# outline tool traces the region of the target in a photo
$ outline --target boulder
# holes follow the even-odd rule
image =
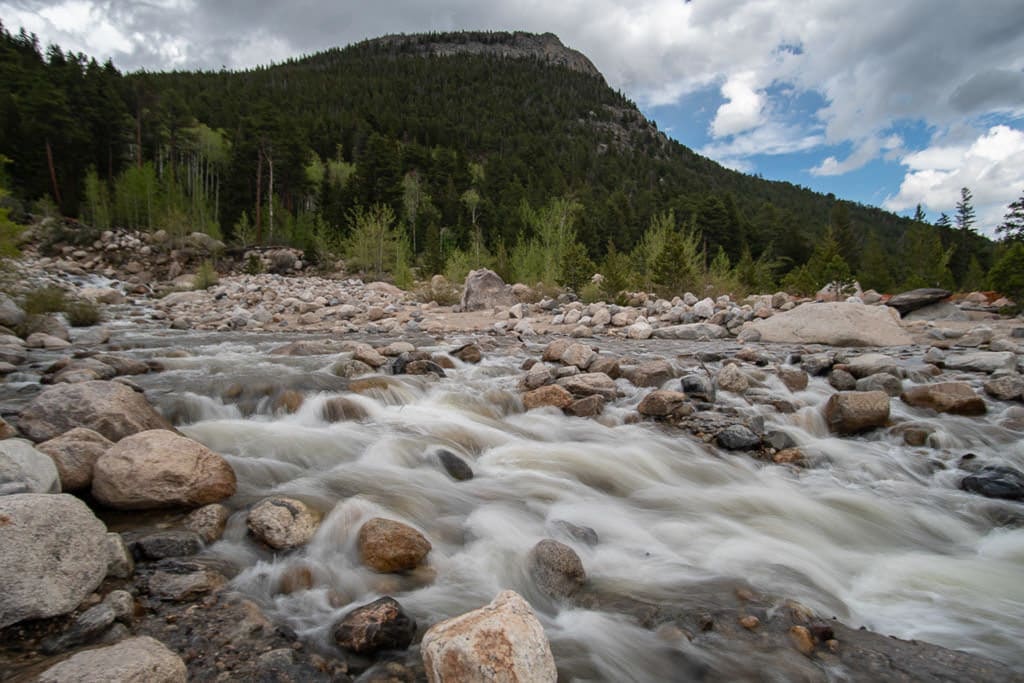
[[[399,603],[390,597],[383,597],[371,603],[358,607],[344,615],[334,627],[334,640],[342,648],[360,654],[369,654],[384,650],[401,650],[409,647],[416,630],[416,623],[414,618],[407,614]]]
[[[542,353],[542,361],[547,362],[561,362],[562,357],[569,346],[575,343],[571,339],[565,338],[560,338],[554,340],[547,345]]]
[[[899,371],[896,360],[892,357],[884,354],[874,353],[867,353],[856,356],[844,363],[845,369],[858,379],[881,373],[886,373],[899,377]]]
[[[1016,374],[1005,375],[986,381],[983,386],[986,393],[994,398],[1005,401],[1014,400],[1020,400],[1024,399],[1024,377]]]
[[[695,399],[708,402],[714,402],[716,398],[716,390],[713,382],[707,375],[703,374],[692,373],[682,377],[681,382],[682,391],[689,397]]]
[[[597,355],[590,346],[579,343],[571,343],[564,350],[559,360],[564,364],[574,366],[582,370],[586,370]]]
[[[912,338],[900,327],[899,316],[894,310],[883,307],[873,307],[855,303],[827,303],[804,304],[789,311],[777,314],[769,318],[756,321],[752,324],[761,334],[762,342],[798,343],[803,344],[817,343],[835,346],[900,346],[912,344]]]
[[[902,392],[903,388],[902,380],[888,373],[884,372],[871,375],[857,380],[855,386],[855,390],[860,392],[883,391],[891,397],[899,396]]]
[[[726,328],[714,323],[696,323],[675,325],[653,329],[652,337],[658,339],[673,339],[699,341],[710,341],[727,337],[729,333]]]
[[[831,386],[838,391],[852,391],[857,389],[857,380],[851,373],[844,369],[837,367],[829,371],[828,381]]]
[[[570,405],[573,401],[573,395],[566,388],[556,385],[546,385],[530,391],[523,394],[522,398],[524,406],[527,410],[531,410],[540,407],[548,406],[563,409]]]
[[[342,396],[337,396],[326,400],[321,411],[321,415],[324,421],[331,423],[346,421],[359,421],[368,418],[368,412],[364,406],[348,397]]]
[[[890,413],[890,397],[883,391],[860,392],[854,391],[842,391],[831,396],[824,407],[824,417],[831,431],[841,434],[852,434],[870,430],[885,425],[888,421]]]
[[[148,592],[151,597],[162,601],[179,602],[190,601],[219,589],[227,583],[227,578],[215,570],[195,560],[165,559],[156,564],[157,570],[150,575],[147,585]]]
[[[197,533],[187,530],[171,529],[156,531],[145,535],[136,539],[129,544],[130,549],[134,558],[140,561],[152,561],[176,557],[184,557],[198,554],[203,549],[203,542]]]
[[[428,682],[435,683],[462,681],[496,681],[542,683],[555,683],[558,676],[553,656],[542,626],[525,600],[514,591],[503,591],[489,605],[435,624],[425,633],[421,645],[421,652]]]
[[[472,311],[492,308],[499,306],[512,306],[515,302],[511,287],[504,282],[494,271],[487,269],[477,269],[469,272],[466,278],[460,307],[464,311]]]
[[[384,573],[402,572],[413,569],[423,564],[432,547],[430,543],[419,531],[404,523],[382,518],[373,518],[363,524],[359,531],[357,541],[362,562],[376,571]]]
[[[64,491],[76,491],[90,488],[92,481],[95,461],[112,446],[113,442],[97,432],[86,428],[76,427],[61,435],[37,445],[38,450],[50,456],[55,464],[60,476],[61,485]]]
[[[476,364],[482,360],[482,353],[480,347],[475,344],[470,343],[459,347],[451,351],[451,355],[466,363]]]
[[[275,550],[291,549],[305,544],[312,538],[319,524],[320,514],[301,501],[281,496],[276,496],[262,500],[251,509],[247,517],[247,527],[253,536]]]
[[[10,438],[0,441],[0,495],[24,493],[60,493],[61,483],[57,467],[49,456],[35,448],[31,442],[23,439]]]
[[[213,503],[196,509],[185,518],[184,525],[186,529],[195,533],[202,539],[204,543],[210,544],[220,539],[225,529],[229,516],[229,511],[224,505]]]
[[[969,321],[969,316],[957,306],[951,303],[945,302],[938,302],[921,307],[903,315],[903,320],[908,321],[916,321],[920,320],[927,321],[943,320],[948,321]]]
[[[973,352],[947,355],[943,360],[944,367],[949,370],[991,373],[1001,370],[1011,371],[1015,369],[1017,360],[1016,354],[1009,351],[998,352],[992,351],[977,351]]]
[[[987,409],[983,398],[974,391],[969,384],[962,382],[942,382],[940,383],[919,385],[909,388],[901,394],[901,400],[910,405],[917,407],[929,408],[938,412],[966,415],[980,415],[985,413]]]
[[[158,641],[148,636],[141,636],[126,639],[114,645],[81,652],[47,669],[38,679],[39,683],[93,683],[100,681],[107,683],[186,683],[188,676],[186,665],[178,655]]]
[[[722,367],[716,378],[716,383],[719,389],[729,392],[743,394],[750,386],[750,381],[738,365],[730,363]]]
[[[544,539],[536,544],[531,550],[527,559],[528,570],[534,582],[540,590],[551,597],[562,598],[572,596],[586,581],[586,574],[580,558],[572,548],[558,541],[551,539]]]
[[[641,415],[652,417],[667,417],[686,404],[687,395],[681,392],[666,390],[655,390],[642,399],[637,409]]]
[[[81,500],[68,494],[16,494],[0,497],[0,578],[0,628],[25,620],[56,616],[70,612],[98,587],[108,573],[107,531],[105,526]]]
[[[20,414],[18,425],[21,432],[34,441],[40,442],[52,439],[76,427],[84,427],[94,430],[112,441],[116,442],[127,436],[146,430],[173,430],[172,425],[151,407],[143,396],[122,383],[110,381],[89,381],[79,383],[55,386],[41,393]]]
[[[715,438],[716,443],[722,448],[729,450],[749,450],[757,448],[761,445],[761,438],[746,426],[737,424],[728,427],[717,434]]]
[[[616,399],[617,391],[614,380],[602,373],[582,373],[558,380],[558,385],[565,388],[575,397],[584,397],[594,395],[598,395],[607,400]]]
[[[897,310],[902,316],[917,309],[936,303],[951,296],[951,292],[943,289],[935,288],[920,288],[898,294],[890,298],[886,303],[886,305]]]
[[[597,395],[593,395],[575,400],[568,406],[562,410],[567,415],[578,417],[593,417],[602,413],[605,405],[604,399]]]
[[[224,500],[235,493],[236,479],[231,467],[222,457],[195,441],[169,431],[156,429],[145,431],[122,439],[104,453],[95,463],[92,495],[103,504],[119,509],[146,509],[178,506],[195,507]]]
[[[670,362],[663,359],[659,359],[643,363],[633,368],[626,373],[626,377],[637,387],[660,387],[667,381],[675,376],[675,370]]]
[[[654,328],[646,321],[637,321],[628,327],[626,331],[627,336],[629,339],[640,340],[650,339],[654,332]]]
[[[24,322],[26,318],[26,313],[18,304],[5,294],[0,294],[0,325],[12,329],[16,328]]]
[[[808,374],[801,369],[793,367],[778,367],[778,374],[779,378],[788,389],[792,392],[802,391],[807,389],[809,381]]]

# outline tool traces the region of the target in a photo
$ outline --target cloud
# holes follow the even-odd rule
[[[902,138],[896,134],[883,138],[872,137],[861,142],[845,159],[840,161],[834,156],[830,156],[808,171],[813,175],[820,176],[838,176],[859,169],[879,157],[880,153],[885,152],[887,157],[899,150],[903,144]]]
[[[943,144],[940,140],[926,149],[906,155],[901,162],[908,169],[896,195],[887,198],[882,206],[888,209],[898,211],[911,209],[920,203],[930,211],[952,213],[963,186],[972,190],[980,231],[990,234],[1001,221],[1007,205],[1024,192],[1024,132],[1004,125],[992,126],[969,144]]]
[[[824,143],[824,136],[819,132],[805,130],[799,127],[785,125],[774,122],[769,122],[758,127],[733,136],[729,140],[712,142],[699,150],[700,154],[714,158],[727,167],[748,172],[754,169],[753,162],[749,161],[750,157],[758,155],[780,155],[811,150]]]
[[[720,106],[711,124],[711,133],[716,138],[740,133],[756,127],[763,122],[764,96],[755,90],[756,76],[753,72],[745,72],[731,77],[722,85],[721,92],[728,101]]]

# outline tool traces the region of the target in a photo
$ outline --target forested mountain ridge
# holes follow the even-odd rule
[[[375,215],[406,239],[409,259],[427,273],[441,271],[455,252],[507,261],[516,245],[537,237],[544,206],[577,236],[587,256],[602,264],[609,252],[635,252],[655,219],[698,236],[705,268],[717,252],[734,265],[746,255],[765,256],[777,277],[809,259],[827,231],[855,273],[870,248],[888,258],[915,222],[875,208],[847,202],[784,182],[770,181],[729,170],[666,137],[623,95],[611,89],[585,56],[564,47],[554,35],[488,32],[390,36],[246,71],[119,74],[113,67],[50,47],[44,56],[33,36],[4,32],[0,44],[0,78],[13,86],[0,98],[0,152],[12,160],[7,172],[16,192],[26,200],[52,194],[65,212],[97,222],[181,231],[191,226],[250,241],[286,241],[305,248],[350,236]],[[946,249],[957,241],[954,232],[937,230]],[[971,236],[972,251],[984,254],[984,240]]]

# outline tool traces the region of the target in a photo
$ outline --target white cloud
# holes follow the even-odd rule
[[[779,155],[806,151],[820,146],[824,141],[824,137],[820,132],[808,131],[798,127],[788,126],[773,122],[768,122],[761,126],[734,136],[727,141],[717,141],[703,147],[699,153],[717,160],[724,165],[737,170],[748,171],[753,170],[753,163],[748,161],[749,157],[756,155]]]
[[[740,133],[756,127],[763,122],[764,97],[756,89],[756,74],[752,72],[744,72],[730,77],[721,87],[722,96],[728,100],[718,108],[716,115],[711,124],[711,133],[716,138]]]
[[[897,194],[886,199],[883,206],[894,211],[911,209],[919,203],[931,211],[951,213],[960,196],[961,187],[967,187],[972,191],[980,230],[990,235],[1002,218],[1007,205],[1024,192],[1024,131],[999,124],[990,128],[968,145],[937,143],[927,149],[904,156],[902,163],[908,168]]]

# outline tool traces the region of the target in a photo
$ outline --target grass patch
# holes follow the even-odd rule
[[[88,301],[80,300],[69,303],[66,308],[65,315],[70,325],[74,327],[88,327],[98,324],[102,318],[100,309],[95,303]]]
[[[48,313],[63,312],[67,309],[68,303],[66,292],[61,288],[54,286],[46,286],[28,292],[24,297],[23,310],[29,315],[35,315]]]

